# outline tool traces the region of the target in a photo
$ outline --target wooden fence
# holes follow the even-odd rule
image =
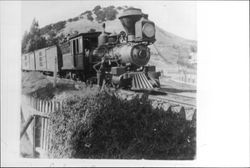
[[[33,155],[35,158],[35,153],[39,151],[40,157],[47,157],[48,152],[51,146],[51,136],[49,133],[50,126],[51,126],[49,118],[49,114],[53,112],[58,109],[60,110],[61,106],[61,102],[42,100],[27,96],[22,96],[21,114],[26,122],[23,126],[20,136],[21,139],[25,132],[27,132],[28,137],[33,147]],[[33,119],[32,123],[30,120],[32,120]]]
[[[24,96],[23,94],[22,98],[21,111],[21,116],[24,123],[20,134],[20,138],[22,138],[25,133],[26,133],[32,145],[33,153],[33,157],[36,157],[34,153],[38,152],[40,158],[48,158],[48,154],[51,147],[51,135],[48,130],[49,130],[51,126],[49,116],[49,114],[54,112],[56,110],[61,110],[62,108],[62,103],[54,101],[49,101],[37,99],[29,96]],[[192,109],[184,109],[184,107],[180,106],[174,106],[170,104],[166,103],[163,103],[155,102],[157,106],[162,105],[166,106],[167,107],[163,109],[171,110],[171,112],[176,112],[181,114],[187,120],[193,120],[196,116],[196,109],[190,108]]]

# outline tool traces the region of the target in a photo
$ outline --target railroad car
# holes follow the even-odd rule
[[[60,72],[61,67],[62,65],[62,61],[60,51],[58,47],[56,46],[53,46],[49,47],[41,49],[34,51],[36,64],[36,71],[44,72],[46,74],[52,74],[56,69],[56,72]]]
[[[58,45],[40,49],[30,53],[22,55],[22,70],[39,71],[48,74],[53,74],[55,71],[60,77],[73,79],[92,83],[95,82],[101,85],[104,80],[106,84],[109,84],[115,87],[127,88],[133,90],[150,89],[159,88],[160,84],[159,80],[160,72],[156,72],[156,67],[147,65],[150,59],[150,50],[148,46],[155,42],[155,23],[147,19],[149,15],[142,13],[141,9],[131,8],[124,11],[119,18],[123,26],[125,31],[120,32],[119,34],[109,33],[105,31],[105,23],[103,26],[103,32],[96,32],[82,33],[71,37]]]
[[[34,52],[28,52],[30,53],[23,54],[22,57],[22,64],[21,66],[23,71],[32,71],[36,70],[35,67],[35,57]]]

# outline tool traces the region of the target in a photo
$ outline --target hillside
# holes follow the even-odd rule
[[[96,6],[93,10],[89,10],[84,12],[73,18],[63,21],[58,22],[54,24],[51,24],[41,28],[41,32],[44,37],[48,37],[51,32],[55,32],[57,37],[69,34],[72,34],[76,32],[81,33],[87,32],[92,30],[98,31],[102,31],[102,23],[105,22],[106,24],[106,31],[113,33],[118,33],[123,30],[124,30],[118,18],[119,14],[128,6],[117,7],[111,6],[104,8],[100,6]],[[161,28],[156,25],[156,41],[152,47],[151,45],[152,58],[151,56],[150,64],[157,65],[157,69],[166,72],[173,71],[177,71],[178,67],[178,64],[183,65],[189,65],[188,60],[189,54],[192,50],[197,50],[197,41],[188,40],[173,34],[164,30],[164,28]],[[193,71],[196,71],[193,67]]]

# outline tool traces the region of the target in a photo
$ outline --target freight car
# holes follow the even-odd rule
[[[59,54],[60,52],[59,48],[56,46],[50,46],[52,47],[42,48],[44,49],[35,50],[34,52],[30,52],[22,55],[22,70],[25,71],[37,71],[42,72],[45,74],[51,74],[51,76],[56,69],[56,72],[60,72],[60,68],[62,64],[62,60],[59,58],[61,58]]]
[[[103,26],[103,32],[96,32],[82,33],[71,37],[64,42],[58,45],[38,50],[22,55],[22,70],[27,71],[39,71],[48,74],[53,74],[55,71],[60,77],[67,78],[89,82],[96,82],[101,85],[103,81],[113,86],[117,87],[128,88],[132,90],[151,89],[160,87],[159,77],[161,72],[156,72],[156,67],[147,65],[150,58],[150,49],[147,47],[155,42],[155,23],[147,19],[149,15],[142,13],[141,9],[131,8],[124,11],[122,15],[119,18],[126,32],[123,31],[118,34],[112,34],[105,31],[105,23]]]

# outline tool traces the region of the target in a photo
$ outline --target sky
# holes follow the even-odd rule
[[[21,17],[22,33],[30,28],[33,19],[36,18],[38,21],[40,27],[53,23],[71,18],[77,16],[83,12],[87,10],[92,10],[96,5],[100,5],[104,7],[112,5],[117,6],[125,6],[123,5],[131,6],[142,9],[142,12],[148,14],[150,20],[155,22],[159,27],[167,31],[188,39],[195,40],[197,39],[196,34],[197,27],[196,20],[196,1],[130,1],[132,0],[124,1],[106,1],[102,0],[100,1],[22,1],[21,6]]]

